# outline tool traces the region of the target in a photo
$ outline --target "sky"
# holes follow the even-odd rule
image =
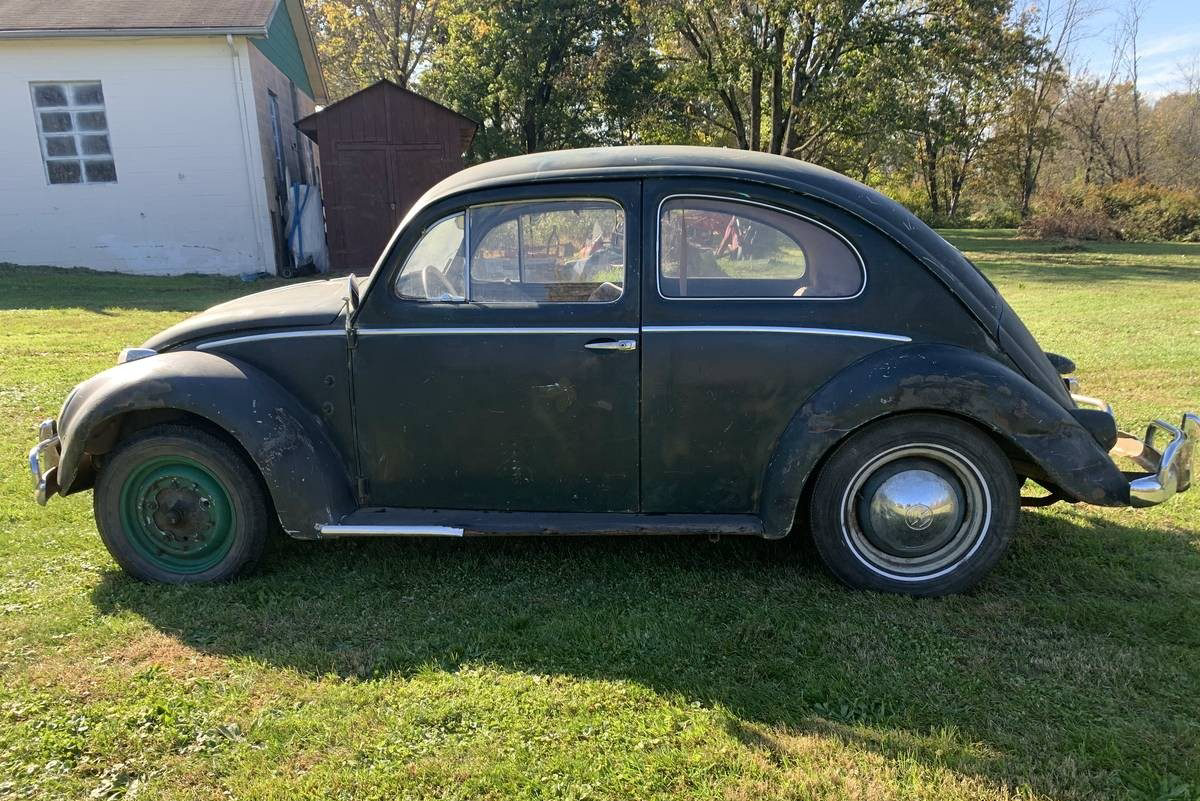
[[[1147,96],[1156,98],[1173,91],[1181,90],[1185,87],[1180,67],[1200,63],[1200,0],[1144,0],[1145,4],[1138,43],[1140,66],[1139,86]],[[1077,43],[1072,65],[1075,70],[1086,67],[1089,72],[1107,75],[1112,60],[1113,42],[1121,30],[1121,11],[1128,0],[1099,0],[1096,13],[1088,19],[1086,35]]]

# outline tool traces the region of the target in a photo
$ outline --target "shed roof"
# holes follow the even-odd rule
[[[0,6],[0,35],[17,36],[43,36],[72,33],[186,33],[193,32],[265,34],[278,0],[53,0],[5,0]]]
[[[322,109],[299,120],[294,125],[314,142],[319,142],[319,130],[321,121],[329,119],[342,111],[362,102],[370,102],[370,95],[382,92],[393,92],[402,93],[428,106],[433,113],[443,114],[457,118],[462,124],[462,147],[464,152],[470,144],[478,127],[478,122],[425,96],[401,86],[388,79],[382,79]]]

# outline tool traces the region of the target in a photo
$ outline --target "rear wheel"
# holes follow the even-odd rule
[[[970,425],[956,419],[934,415],[907,415],[878,422],[855,434],[838,447],[821,470],[813,490],[810,514],[813,536],[819,552],[831,571],[850,586],[915,595],[939,595],[963,591],[977,583],[996,563],[1010,544],[1019,510],[1018,482],[1006,457],[989,438]]]
[[[260,482],[242,455],[228,443],[204,431],[186,426],[166,425],[148,428],[116,446],[98,475],[93,500],[97,524],[103,542],[120,566],[139,579],[169,583],[225,581],[251,568],[261,555],[268,531],[268,505]]]

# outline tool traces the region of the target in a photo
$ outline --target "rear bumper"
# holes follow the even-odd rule
[[[49,497],[59,491],[57,472],[61,451],[61,444],[57,432],[57,422],[53,419],[48,419],[39,425],[39,442],[29,451],[29,461],[33,479],[35,499],[39,505],[46,505]]]
[[[1117,441],[1109,453],[1115,456],[1128,458],[1145,472],[1125,474],[1129,479],[1129,504],[1134,507],[1149,507],[1165,502],[1178,493],[1186,491],[1191,485],[1194,472],[1194,459],[1197,442],[1200,438],[1200,416],[1194,413],[1184,413],[1178,427],[1160,419],[1150,423],[1144,436],[1140,438],[1123,431],[1118,432]],[[1073,398],[1079,405],[1102,409],[1112,414],[1111,405],[1094,398],[1073,394]]]

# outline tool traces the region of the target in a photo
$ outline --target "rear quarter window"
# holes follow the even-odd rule
[[[820,224],[777,208],[751,203],[717,198],[675,197],[664,200],[659,210],[658,267],[658,287],[664,298],[744,298],[767,299],[808,298],[850,298],[860,293],[866,281],[862,259],[843,237]]]

